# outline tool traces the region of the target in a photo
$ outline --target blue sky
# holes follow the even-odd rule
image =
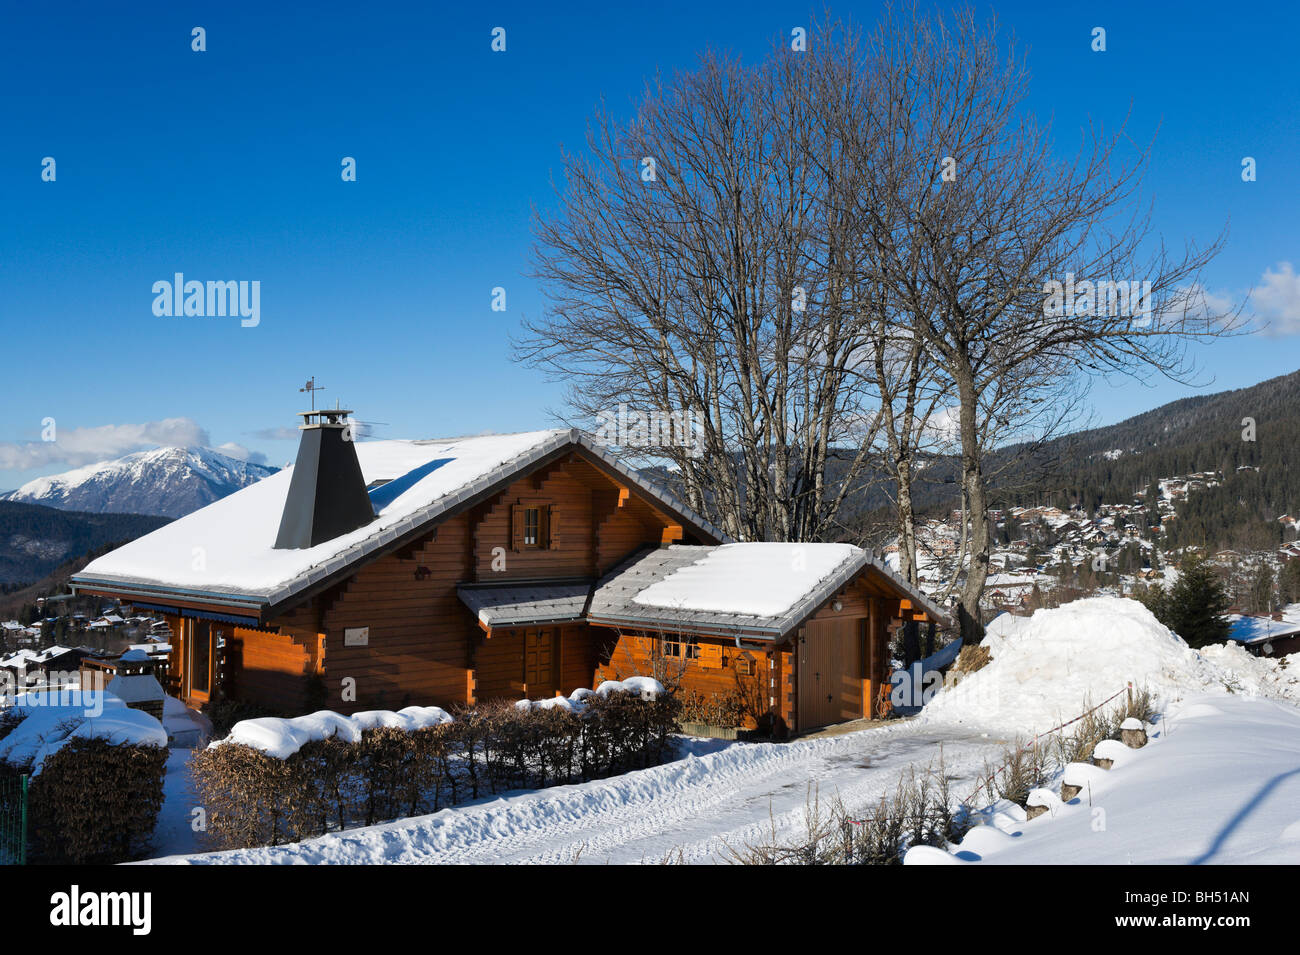
[[[306,405],[296,389],[309,375],[389,438],[545,428],[562,405],[561,387],[510,361],[508,335],[542,304],[529,272],[531,205],[548,205],[562,145],[577,146],[599,98],[624,112],[652,71],[688,68],[708,46],[755,58],[810,17],[812,6],[758,1],[741,3],[408,5],[219,3],[8,5],[0,25],[0,337],[5,358],[0,400],[0,489],[76,464],[76,443],[122,452],[194,430],[210,445],[235,444],[278,464],[293,458],[295,442],[270,436]],[[1159,230],[1174,247],[1190,237],[1207,242],[1229,223],[1230,243],[1207,277],[1212,293],[1239,298],[1272,271],[1264,301],[1280,332],[1197,348],[1203,391],[1239,387],[1297,369],[1300,301],[1282,263],[1298,264],[1300,126],[1293,41],[1300,29],[1296,7],[1095,3],[997,3],[991,8],[1029,49],[1035,111],[1052,118],[1059,147],[1072,150],[1088,117],[1158,138],[1147,184]],[[232,318],[156,317],[151,285],[180,271],[190,278],[259,280],[261,324],[248,329]],[[1197,390],[1167,383],[1127,381],[1094,388],[1095,420],[1106,424]],[[871,24],[878,5],[831,3],[829,9]],[[58,447],[38,442],[46,417],[57,422]],[[1257,159],[1258,181],[1241,182],[1241,157]],[[1107,28],[1107,52],[1090,51],[1092,27]],[[340,181],[343,156],[357,158],[357,182]],[[193,26],[207,29],[207,52],[190,50]],[[491,52],[491,29],[507,29],[507,52]],[[507,311],[490,309],[494,286],[507,289]],[[56,160],[56,182],[40,180],[45,156]]]

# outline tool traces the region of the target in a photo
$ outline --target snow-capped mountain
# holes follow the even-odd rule
[[[60,474],[38,478],[1,497],[7,500],[38,504],[62,509],[100,513],[128,513],[180,517],[274,473],[276,469],[239,460],[208,448],[194,447],[168,447],[134,453],[118,459],[90,465]]]

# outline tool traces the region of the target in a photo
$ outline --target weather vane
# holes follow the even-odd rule
[[[303,387],[299,389],[300,393],[305,392],[309,393],[311,397],[311,410],[315,411],[314,398],[315,392],[325,390],[324,386],[316,386],[314,376],[306,382]]]

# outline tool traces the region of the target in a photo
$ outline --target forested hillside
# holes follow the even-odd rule
[[[1250,387],[1176,401],[1110,426],[1078,432],[1052,441],[1030,454],[1022,445],[1003,449],[990,456],[985,470],[1005,473],[992,506],[1050,504],[1062,507],[1079,505],[1092,512],[1101,503],[1127,503],[1161,479],[1208,471],[1221,472],[1223,483],[1194,492],[1177,505],[1178,520],[1168,523],[1166,542],[1171,547],[1202,543],[1212,548],[1267,549],[1283,541],[1285,530],[1276,517],[1300,514],[1300,371]],[[929,459],[914,492],[921,517],[933,517],[959,506],[956,459]],[[848,511],[871,542],[881,544],[896,533],[889,501],[890,485],[886,482],[857,497]]]
[[[1059,457],[1059,463],[1038,489],[1007,494],[1011,503],[1045,502],[1065,506],[1078,503],[1090,511],[1101,503],[1125,503],[1161,479],[1207,471],[1221,472],[1223,483],[1193,492],[1177,506],[1178,519],[1168,526],[1166,540],[1169,547],[1203,543],[1213,547],[1264,549],[1283,541],[1283,529],[1276,518],[1300,510],[1300,371],[1252,387],[1177,401],[1109,427],[1082,432],[1053,443],[1046,451]]]
[[[109,543],[131,540],[168,523],[168,518],[131,514],[97,514],[59,510],[45,506],[0,500],[0,585],[8,589],[39,580],[63,563]]]

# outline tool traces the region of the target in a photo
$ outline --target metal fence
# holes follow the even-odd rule
[[[28,807],[28,777],[24,775],[5,775],[0,775],[0,865],[22,865],[26,863]]]

